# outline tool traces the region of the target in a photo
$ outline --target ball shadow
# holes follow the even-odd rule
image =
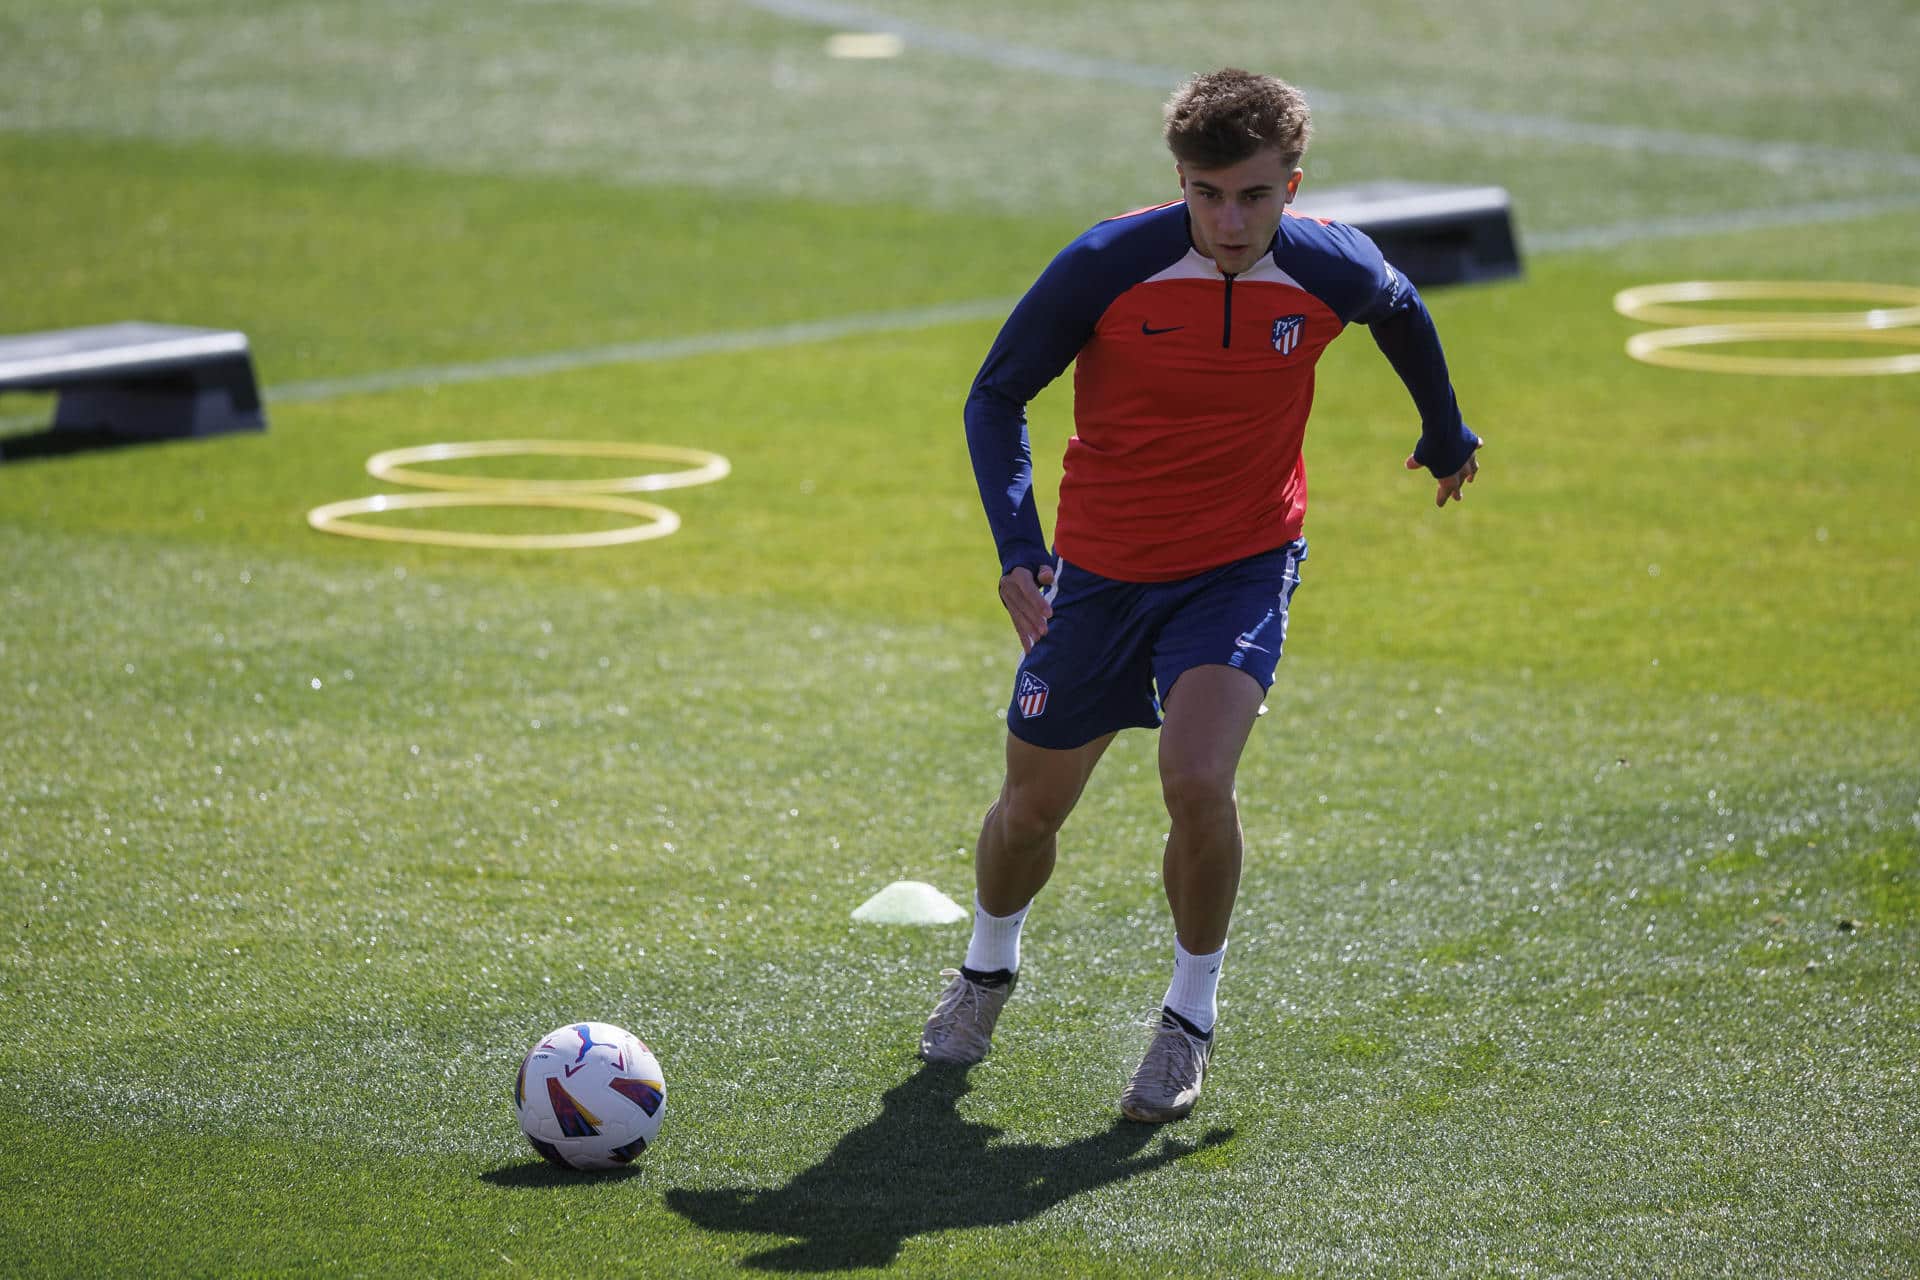
[[[563,1169],[543,1160],[533,1159],[502,1166],[479,1175],[480,1180],[494,1186],[510,1189],[547,1189],[576,1186],[591,1182],[617,1181],[639,1177],[643,1171],[632,1167],[599,1171]]]

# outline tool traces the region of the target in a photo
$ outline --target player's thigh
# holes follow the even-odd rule
[[[1166,704],[1159,745],[1159,765],[1163,786],[1170,804],[1184,801],[1203,802],[1230,799],[1237,766],[1266,693],[1249,673],[1225,665],[1205,664],[1187,669],[1177,680]]]
[[[1011,733],[1007,734],[1006,775],[1001,798],[1006,817],[1026,826],[1056,830],[1071,813],[1101,757],[1116,735],[1110,732],[1077,747],[1064,749],[1041,748]]]

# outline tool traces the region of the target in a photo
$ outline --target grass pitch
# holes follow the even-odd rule
[[[1533,258],[1524,282],[1430,295],[1470,420],[1492,441],[1467,505],[1435,514],[1429,482],[1398,470],[1414,431],[1402,392],[1361,334],[1329,354],[1310,442],[1313,547],[1285,662],[1241,776],[1249,861],[1223,993],[1222,1048],[1200,1112],[1165,1132],[1117,1123],[1114,1107],[1169,962],[1151,736],[1123,735],[1071,823],[993,1059],[964,1075],[917,1070],[912,1038],[965,931],[866,928],[848,913],[891,879],[928,879],[964,901],[977,816],[996,783],[1012,646],[956,418],[992,319],[517,377],[278,401],[267,434],[0,464],[0,924],[1,1246],[23,1274],[584,1270],[591,1273],[1820,1275],[1919,1274],[1920,770],[1916,770],[1917,379],[1739,380],[1634,365],[1611,292],[1660,279],[1769,276],[1914,282],[1913,133],[1887,77],[1910,13],[1757,9],[1713,34],[1649,13],[1571,49],[1556,8],[1482,36],[1368,41],[1364,25],[1418,21],[1382,5],[1309,28],[1333,100],[1315,154],[1340,177],[1463,177],[1513,186],[1524,232],[1573,244],[1631,220],[1718,214],[1756,230]],[[137,317],[244,327],[274,387],[1010,297],[1086,221],[1164,195],[1140,64],[1224,56],[1166,6],[1117,6],[1110,24],[903,3],[864,16],[908,32],[903,61],[864,69],[819,58],[822,5],[515,5],[312,11],[205,3],[39,10],[0,2],[0,243],[0,332]],[[309,532],[307,507],[377,490],[360,465],[383,447],[524,435],[691,444],[734,459],[729,480],[663,497],[686,521],[669,540],[608,552],[505,555],[364,544]],[[626,1178],[550,1174],[518,1137],[507,1100],[514,1062],[540,1032],[580,1016],[628,1024],[660,1052],[671,1092],[663,1142]],[[641,121],[716,67],[751,68],[707,148]],[[1815,194],[1880,212],[1808,233],[1762,152],[1790,140]],[[1432,84],[1429,106],[1505,119],[1449,129],[1436,159],[1396,116],[1395,83]],[[1808,83],[1791,140],[1751,113],[1791,34]],[[1648,136],[1633,164],[1563,122],[1752,139],[1758,156]],[[1710,76],[1621,78],[1614,55],[1655,45],[1679,63],[1711,45]],[[1050,469],[1069,430],[1063,388],[1035,406],[1036,453]],[[1061,111],[1092,141],[1063,165],[1030,122]],[[562,54],[584,66],[579,100],[542,95]],[[32,433],[45,399],[5,397],[11,438]],[[572,516],[433,515],[532,531]]]

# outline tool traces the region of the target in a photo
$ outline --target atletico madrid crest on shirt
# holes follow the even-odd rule
[[[1020,676],[1016,690],[1016,703],[1023,719],[1033,719],[1044,713],[1050,689],[1047,684],[1029,672],[1023,672]]]
[[[1304,325],[1306,316],[1299,314],[1278,318],[1274,321],[1272,331],[1272,347],[1283,355],[1289,354],[1297,347]]]

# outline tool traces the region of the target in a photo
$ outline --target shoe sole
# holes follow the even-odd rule
[[[1194,1104],[1189,1104],[1184,1107],[1154,1110],[1134,1104],[1123,1103],[1121,1109],[1123,1114],[1127,1119],[1146,1124],[1164,1124],[1180,1120],[1191,1114]]]
[[[936,1055],[922,1049],[918,1054],[919,1059],[929,1064],[959,1066],[968,1066],[975,1065],[985,1060],[985,1054],[975,1057]]]

